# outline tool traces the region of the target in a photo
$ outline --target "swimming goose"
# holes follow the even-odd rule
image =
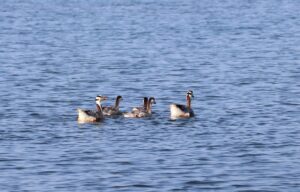
[[[152,105],[157,103],[156,102],[156,101],[154,97],[150,97],[148,103],[147,102],[147,106],[146,110],[148,114],[152,114]]]
[[[194,99],[193,91],[189,90],[186,95],[187,105],[173,104],[170,105],[171,119],[184,118],[189,118],[194,116],[194,113],[191,107],[191,101],[193,97]]]
[[[110,106],[102,107],[103,113],[105,116],[120,115],[121,113],[119,109],[119,105],[121,100],[122,100],[122,96],[118,96],[116,97],[115,106]]]
[[[107,97],[98,95],[95,100],[96,101],[96,105],[97,111],[89,110],[77,109],[78,113],[78,122],[82,123],[89,122],[97,122],[103,120],[104,118],[103,111],[102,113],[101,101],[103,101],[107,99]]]
[[[146,97],[144,97],[143,102],[143,106],[141,107],[135,107],[131,110],[133,111],[135,111],[146,110],[147,108],[148,98]]]
[[[152,110],[151,109],[153,104],[156,104],[155,98],[154,97],[150,97],[150,98],[147,103],[146,108],[141,109],[137,109],[133,110],[130,112],[124,113],[124,117],[133,118],[138,118],[147,117],[151,116],[152,112]]]

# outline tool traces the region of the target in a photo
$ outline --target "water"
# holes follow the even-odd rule
[[[300,133],[299,129],[300,93],[300,35],[299,1],[178,1],[121,1],[116,0],[108,1],[24,1],[1,1],[0,12],[0,99],[0,191],[290,191],[300,191]],[[113,104],[115,95],[122,95],[124,99],[120,107],[124,111],[141,104],[143,96],[155,96],[157,103],[153,108],[155,114],[149,119],[106,119],[104,123],[90,124],[77,124],[76,119],[76,107],[95,109],[94,99],[97,94],[107,95],[110,99],[106,104]],[[192,105],[197,117],[188,120],[170,121],[168,105],[173,102],[185,103],[185,91],[192,89],[195,95]]]

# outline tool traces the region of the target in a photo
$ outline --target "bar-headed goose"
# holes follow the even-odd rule
[[[122,96],[118,96],[116,97],[115,106],[108,106],[102,107],[103,113],[106,116],[121,115],[121,113],[119,109],[119,105],[121,100],[122,100]]]
[[[184,118],[189,118],[194,116],[194,113],[191,107],[191,101],[193,97],[194,99],[193,91],[189,90],[186,95],[187,105],[173,104],[170,105],[171,119]]]
[[[97,110],[96,111],[90,110],[77,109],[78,113],[78,122],[82,123],[89,122],[96,122],[100,121],[104,119],[104,116],[102,111],[101,102],[102,101],[106,100],[107,98],[106,96],[102,96],[98,95],[95,100],[96,102],[96,106]]]
[[[143,102],[143,106],[139,107],[135,107],[131,110],[133,111],[146,110],[147,108],[148,101],[148,97],[144,97]]]
[[[148,117],[152,115],[152,111],[151,109],[153,104],[156,104],[155,98],[154,97],[150,97],[147,103],[146,108],[137,109],[133,110],[130,112],[124,113],[124,117],[133,118],[137,118]]]

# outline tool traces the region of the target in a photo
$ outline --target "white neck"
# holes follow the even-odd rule
[[[96,101],[96,103],[102,112],[102,110],[101,101]]]

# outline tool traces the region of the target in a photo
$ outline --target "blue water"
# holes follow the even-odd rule
[[[218,1],[174,0],[154,1],[116,0],[38,1],[2,0],[0,9],[0,191],[203,191],[300,191],[300,49],[300,2],[295,0],[275,1]],[[105,104],[113,104],[115,95],[122,95],[124,99],[120,106],[123,111],[129,111],[131,107],[141,105],[143,96],[155,96],[157,103],[152,109],[155,113],[151,118],[143,119],[114,118],[95,124],[80,124],[76,122],[76,108],[95,109],[94,97],[99,93],[110,98]],[[197,117],[187,120],[169,121],[169,103],[185,103],[185,91],[192,89],[196,98],[191,103]]]

